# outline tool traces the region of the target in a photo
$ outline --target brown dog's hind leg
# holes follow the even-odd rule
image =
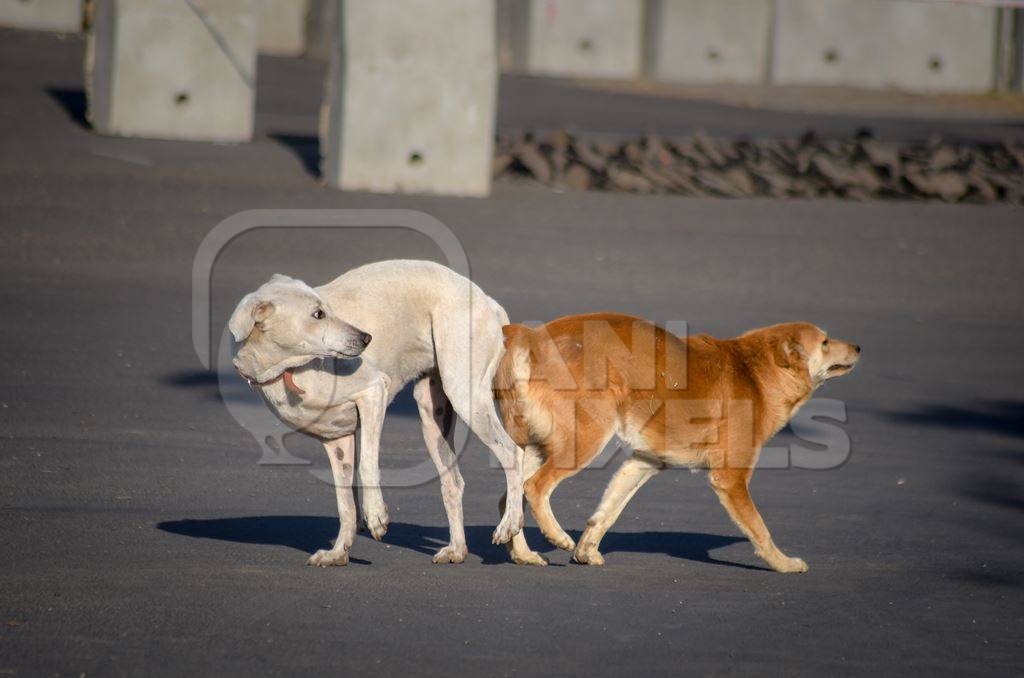
[[[774,570],[785,573],[799,573],[807,571],[808,566],[802,559],[788,557],[776,547],[765,524],[754,503],[748,489],[750,469],[713,469],[709,475],[710,482],[719,499],[736,525],[742,530],[754,545],[756,555],[762,558]]]
[[[605,562],[598,549],[600,542],[607,531],[617,519],[628,502],[644,483],[659,472],[664,466],[661,462],[633,454],[616,472],[605,491],[597,509],[590,519],[573,556],[574,561],[582,564],[601,565]]]
[[[547,539],[556,547],[569,551],[574,549],[575,543],[559,524],[552,511],[550,503],[551,494],[562,481],[576,474],[598,455],[611,437],[611,431],[595,426],[583,427],[578,425],[576,431],[561,429],[554,432],[546,442],[546,458],[542,466],[524,485],[524,493],[540,529]]]

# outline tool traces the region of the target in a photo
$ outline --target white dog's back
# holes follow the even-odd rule
[[[392,382],[392,396],[404,384],[436,366],[435,334],[442,326],[452,342],[465,348],[466,359],[470,361],[474,344],[471,340],[474,322],[496,323],[499,328],[508,323],[508,316],[502,307],[468,279],[437,263],[419,260],[390,260],[361,266],[316,289],[328,302],[339,317],[371,334],[374,338],[362,356],[388,375]]]

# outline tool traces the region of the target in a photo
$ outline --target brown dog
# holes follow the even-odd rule
[[[613,477],[574,552],[577,563],[603,564],[599,543],[637,489],[668,465],[708,469],[711,485],[736,525],[753,541],[756,553],[778,572],[802,572],[808,569],[803,559],[787,557],[775,545],[747,489],[761,448],[825,380],[850,372],[859,358],[860,346],[828,338],[825,332],[810,323],[790,323],[754,330],[734,339],[722,340],[703,335],[682,339],[642,319],[617,314],[603,313],[562,318],[535,329],[515,324],[504,327],[507,348],[495,379],[495,390],[507,431],[526,452],[524,470],[526,498],[542,532],[555,545],[569,551],[575,546],[551,512],[550,496],[559,483],[587,466],[615,434],[635,450]],[[529,548],[521,532],[510,545],[511,556],[517,563],[543,564],[547,561]]]

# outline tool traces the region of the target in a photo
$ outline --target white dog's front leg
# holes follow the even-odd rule
[[[332,549],[320,549],[308,559],[308,564],[323,567],[334,565],[347,565],[349,558],[348,552],[355,538],[357,516],[353,491],[355,452],[355,439],[353,434],[339,439],[325,442],[324,445],[331,465],[336,493],[340,524],[338,536]]]
[[[359,479],[361,491],[361,507],[363,518],[373,538],[380,541],[387,532],[389,521],[387,506],[384,501],[380,485],[379,447],[387,398],[387,383],[382,380],[365,391],[359,394],[355,400],[360,419],[360,450],[358,463]]]

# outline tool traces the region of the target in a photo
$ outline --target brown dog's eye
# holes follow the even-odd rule
[[[322,320],[325,316],[325,312],[321,309],[317,309],[312,315],[315,319],[320,320]]]
[[[822,343],[822,349],[826,351],[828,350],[829,346],[829,340],[827,337]]]

